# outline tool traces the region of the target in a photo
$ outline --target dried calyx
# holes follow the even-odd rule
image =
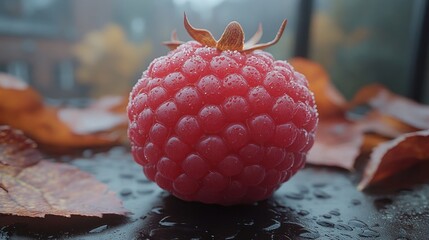
[[[286,26],[287,20],[283,21],[281,26],[275,37],[272,41],[265,43],[258,44],[258,43],[262,36],[262,27],[260,24],[257,31],[247,42],[244,42],[244,32],[241,26],[238,22],[234,21],[228,24],[219,40],[217,42],[212,35],[208,30],[204,29],[198,29],[191,26],[185,14],[184,17],[184,24],[185,28],[191,37],[198,42],[206,46],[210,47],[214,47],[222,51],[225,50],[234,50],[245,53],[260,49],[264,49],[277,43],[281,37],[283,33]],[[172,32],[171,41],[163,43],[172,50],[176,48],[184,42],[178,40],[177,35],[175,31]]]

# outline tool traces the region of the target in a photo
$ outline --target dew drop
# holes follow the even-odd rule
[[[292,193],[286,193],[285,196],[286,197],[290,199],[299,200],[303,200],[304,198],[304,196],[300,193],[296,193],[290,192]]]
[[[316,231],[311,231],[305,230],[305,232],[303,232],[298,236],[304,239],[316,239],[320,237],[320,234]]]
[[[367,238],[373,238],[381,236],[379,235],[381,234],[376,231],[371,229],[365,229],[360,233],[358,234],[359,236]]]
[[[328,221],[322,220],[318,220],[320,221],[316,221],[317,224],[324,227],[332,228],[336,225],[333,223]]]
[[[160,207],[156,207],[152,209],[151,212],[158,214],[162,214],[162,210],[164,210]]]
[[[107,229],[108,227],[108,225],[104,225],[100,226],[89,231],[89,233],[99,233]]]
[[[336,225],[335,223],[335,228],[339,230],[352,231],[353,231],[353,228],[346,224],[342,223],[337,223]]]
[[[320,199],[325,199],[332,198],[330,197],[332,196],[327,193],[321,190],[317,189],[313,192],[313,193],[315,197],[319,198]]]
[[[272,231],[277,229],[281,227],[281,223],[278,221],[274,219],[272,219],[273,223],[270,225],[264,228],[263,229],[263,230],[268,231]]]
[[[353,219],[349,221],[348,224],[349,225],[355,227],[363,228],[367,228],[368,226],[367,224],[360,220],[356,219]]]
[[[167,216],[163,218],[159,221],[159,223],[161,226],[172,227],[177,225],[177,223],[170,221],[167,220],[171,217],[169,216]]]
[[[126,189],[128,188],[121,190],[120,195],[124,197],[130,196],[132,194],[132,190],[130,189]]]
[[[337,210],[331,210],[329,213],[334,216],[340,216],[340,212]]]
[[[298,215],[303,216],[305,216],[309,214],[309,211],[304,210],[300,210],[298,213]]]

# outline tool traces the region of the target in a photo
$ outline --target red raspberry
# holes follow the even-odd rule
[[[145,175],[164,189],[185,200],[226,205],[252,202],[268,198],[282,183],[286,181],[304,166],[306,154],[313,144],[315,127],[318,121],[318,116],[313,95],[309,90],[304,76],[296,71],[285,61],[276,61],[270,54],[259,49],[272,45],[281,37],[286,21],[282,26],[276,39],[267,44],[261,44],[243,49],[243,33],[240,25],[234,22],[229,25],[219,41],[212,39],[211,34],[204,30],[197,30],[190,26],[185,16],[185,26],[192,37],[198,41],[182,43],[175,39],[167,45],[174,49],[165,56],[155,59],[132,90],[128,107],[128,113],[130,122],[129,133],[132,153],[136,162],[143,166]],[[257,42],[258,32],[250,41]]]

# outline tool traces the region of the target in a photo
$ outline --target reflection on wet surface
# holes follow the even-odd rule
[[[357,191],[355,186],[355,175],[333,169],[307,167],[279,189],[271,199],[250,205],[226,207],[187,202],[182,201],[161,190],[145,178],[139,166],[133,162],[128,152],[123,148],[115,148],[105,153],[85,154],[85,157],[66,159],[72,164],[93,174],[117,193],[130,213],[127,217],[121,217],[109,215],[102,218],[86,218],[75,216],[69,219],[60,217],[50,216],[43,219],[33,219],[5,216],[0,216],[0,239],[55,239],[59,238],[76,239],[425,239],[429,232],[429,184],[421,184],[388,192],[378,193],[373,190],[370,194]]]

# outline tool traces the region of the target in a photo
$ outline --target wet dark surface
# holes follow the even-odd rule
[[[271,199],[248,206],[222,207],[181,201],[162,191],[154,184],[146,180],[139,166],[132,161],[131,157],[125,148],[119,147],[103,153],[93,154],[88,150],[80,157],[60,157],[58,161],[65,161],[93,174],[101,181],[109,185],[112,190],[116,191],[130,213],[127,217],[109,215],[102,218],[85,218],[76,216],[69,218],[49,216],[43,219],[35,219],[0,216],[0,239],[185,239],[397,239],[429,239],[429,184],[420,184],[405,188],[383,191],[360,192],[355,189],[359,178],[357,174],[341,171],[337,169],[307,167],[280,188]]]

